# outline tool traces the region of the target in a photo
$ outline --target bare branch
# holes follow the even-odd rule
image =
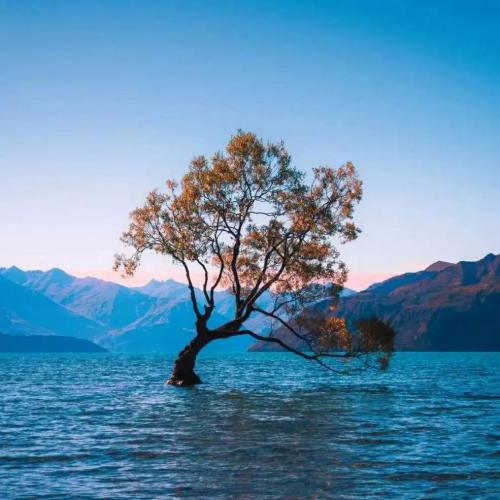
[[[280,339],[275,337],[267,337],[256,334],[252,332],[248,331],[248,334],[259,341],[270,342],[276,343],[286,350],[295,354],[296,355],[308,360],[315,361],[323,367],[332,372],[339,373],[339,372],[328,365],[321,360],[319,355],[311,355],[298,350],[291,347],[284,342]]]

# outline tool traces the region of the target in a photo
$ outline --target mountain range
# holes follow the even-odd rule
[[[67,335],[93,341],[106,348],[119,351],[179,351],[194,334],[194,315],[191,305],[188,286],[170,279],[165,281],[152,280],[146,286],[131,288],[91,277],[77,278],[57,268],[46,271],[24,271],[14,266],[0,269],[0,332],[15,335]],[[210,320],[213,327],[229,319],[234,310],[234,297],[226,290],[216,292],[217,309]],[[224,341],[224,350],[244,350],[253,342],[250,338],[243,336]],[[248,326],[264,334],[268,320],[262,316],[249,319]],[[265,308],[273,298],[269,293],[262,296],[260,305]],[[202,292],[196,288],[197,299],[202,300]]]
[[[132,352],[151,351],[178,352],[194,334],[194,318],[187,285],[171,280],[161,281],[153,280],[143,287],[127,287],[95,278],[76,278],[57,268],[46,271],[25,271],[15,267],[0,268],[0,333],[15,335],[57,335],[70,336],[92,341],[110,350]],[[401,350],[500,350],[500,256],[490,254],[476,262],[461,262],[454,264],[440,261],[419,272],[403,274],[373,285],[359,293],[346,289],[340,302],[338,313],[352,322],[356,319],[376,315],[391,322],[397,331],[396,346]],[[217,308],[212,319],[212,327],[226,321],[234,310],[234,297],[225,290],[216,293]],[[208,345],[211,350],[244,351],[252,345],[252,340],[245,335]],[[262,334],[267,332],[268,322],[264,317],[257,316],[248,322],[250,328]],[[274,334],[281,336],[296,347],[303,348],[282,329]],[[268,350],[273,344],[254,344],[251,350]],[[268,294],[262,297],[261,307],[271,304],[272,296]],[[313,307],[323,310],[331,305],[327,300],[318,303]],[[196,289],[196,293],[201,300],[202,291]]]
[[[440,261],[433,264],[422,271],[402,274],[373,285],[356,295],[342,298],[338,306],[338,315],[346,319],[351,326],[355,320],[377,316],[391,323],[396,331],[396,350],[418,351],[500,351],[500,255],[489,254],[477,262],[460,262],[456,264]],[[275,335],[297,349],[305,349],[303,343],[283,328],[275,332]],[[276,350],[274,343],[256,343],[250,350]],[[319,310],[325,310],[332,304],[328,300],[314,305]]]

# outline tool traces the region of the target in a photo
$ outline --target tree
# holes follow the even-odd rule
[[[145,205],[132,211],[129,229],[122,235],[122,241],[135,250],[131,256],[116,255],[114,268],[123,270],[126,275],[133,275],[144,252],[149,250],[169,257],[184,269],[195,316],[196,335],[177,357],[169,384],[191,386],[202,382],[194,370],[198,353],[211,341],[241,335],[249,335],[262,342],[272,342],[285,349],[334,371],[345,371],[346,364],[339,362],[363,360],[363,366],[387,365],[393,346],[393,333],[390,327],[375,319],[356,325],[355,331],[350,331],[345,322],[328,311],[320,315],[312,306],[321,299],[330,298],[333,305],[347,277],[347,270],[339,255],[336,245],[354,240],[360,231],[352,221],[354,207],[362,198],[362,184],[353,165],[349,162],[338,168],[322,167],[314,168],[309,178],[291,164],[291,159],[283,143],[265,144],[252,133],[240,131],[230,139],[225,151],[214,154],[210,160],[203,156],[194,157],[180,183],[167,180],[165,193],[154,189],[147,197]],[[250,330],[244,324],[257,313],[269,319],[272,329],[278,326],[302,341],[307,349],[296,349],[272,333],[266,336]],[[210,328],[209,321],[216,307],[217,288],[228,288],[234,297],[234,316],[224,324]],[[202,301],[196,292],[193,280],[194,266],[203,274]],[[272,306],[265,307],[261,304],[264,294],[273,296]]]

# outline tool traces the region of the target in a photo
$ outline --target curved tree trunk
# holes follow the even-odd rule
[[[194,370],[197,355],[201,351],[203,347],[209,343],[211,339],[206,335],[197,335],[179,354],[174,364],[174,368],[171,376],[167,383],[168,384],[183,387],[190,387],[202,383],[201,380]]]

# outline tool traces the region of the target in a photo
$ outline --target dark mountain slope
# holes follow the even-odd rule
[[[55,335],[31,335],[23,336],[0,334],[0,352],[5,353],[63,353],[67,352],[76,353],[87,353],[106,352],[105,349],[87,340],[72,337]]]
[[[438,272],[444,269],[453,265],[455,264],[443,261],[437,261],[426,268],[425,271],[434,271]]]
[[[478,262],[461,262],[451,265],[439,262],[418,273],[409,273],[391,278],[356,295],[342,299],[339,306],[338,314],[350,322],[375,315],[389,321],[397,331],[396,346],[397,350],[454,351],[485,351],[500,350],[500,255],[489,254]],[[296,347],[304,347],[284,330],[279,330],[276,334]],[[256,344],[252,349],[259,350],[273,349],[269,344]],[[330,303],[324,302],[317,305],[318,309],[325,309]]]

